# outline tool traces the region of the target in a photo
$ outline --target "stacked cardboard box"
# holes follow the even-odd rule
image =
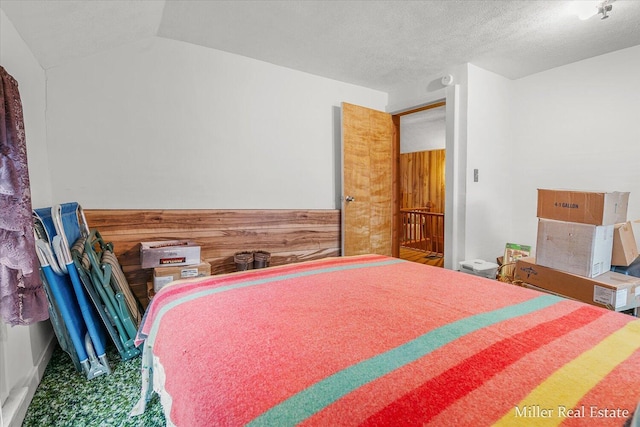
[[[596,305],[620,311],[637,307],[640,300],[640,278],[631,277],[611,271],[614,236],[621,236],[620,232],[616,232],[616,224],[626,222],[629,193],[615,192],[585,192],[561,190],[538,190],[538,228],[536,258],[524,258],[517,261],[515,278],[529,286]]]
[[[595,277],[610,270],[611,265],[615,224],[626,221],[629,192],[589,192],[539,189],[538,194],[538,231],[536,253],[537,264],[586,277]]]
[[[200,263],[200,246],[194,242],[186,240],[171,240],[167,241],[142,242],[140,248],[141,267],[144,269],[166,266],[175,266],[192,265]]]
[[[211,266],[208,262],[202,261],[200,262],[202,263],[193,265],[179,266],[155,267],[153,275],[153,286],[154,292],[158,292],[160,289],[173,281],[188,278],[192,278],[210,276],[211,274]]]
[[[602,274],[594,278],[590,278],[569,273],[539,265],[533,257],[517,259],[516,266],[515,279],[522,282],[524,286],[559,295],[616,311],[632,310],[640,305],[640,278],[611,271]]]
[[[637,260],[639,256],[639,252],[632,225],[630,221],[626,221],[628,222],[616,224],[614,229],[614,233],[612,257],[612,265],[620,267],[628,267]]]
[[[153,268],[153,293],[157,292],[167,284],[175,280],[197,277],[207,276],[211,274],[211,265],[200,259],[201,247],[194,242],[187,240],[171,240],[167,241],[142,242],[140,248],[140,261],[143,269]],[[148,293],[151,298],[150,286],[149,285]]]

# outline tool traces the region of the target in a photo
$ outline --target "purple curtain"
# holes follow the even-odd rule
[[[22,105],[16,80],[0,65],[0,314],[6,323],[13,325],[26,325],[47,319],[49,315],[47,298],[40,278],[34,238],[31,200]]]

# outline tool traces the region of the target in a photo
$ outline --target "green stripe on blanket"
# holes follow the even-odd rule
[[[402,345],[340,371],[296,394],[254,419],[249,425],[253,426],[292,425],[298,424],[354,390],[428,354],[433,351],[465,335],[508,319],[518,317],[551,306],[563,299],[552,295],[544,295],[533,299],[492,311],[468,317],[448,324],[418,337]]]

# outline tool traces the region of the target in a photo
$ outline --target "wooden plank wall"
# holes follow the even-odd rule
[[[401,154],[400,158],[401,194],[401,208],[418,208],[427,207],[430,202],[432,206],[432,212],[444,213],[445,197],[445,156],[446,150],[432,150]]]
[[[200,245],[202,258],[212,265],[212,274],[226,273],[235,271],[233,256],[236,252],[243,251],[263,250],[271,253],[271,266],[340,255],[340,210],[94,210],[84,210],[89,228],[98,230],[105,241],[113,243],[115,252],[132,289],[144,307],[148,304],[147,283],[152,281],[153,269],[142,269],[140,265],[140,242],[185,239],[194,241]]]

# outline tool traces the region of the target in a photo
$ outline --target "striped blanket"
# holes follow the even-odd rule
[[[153,392],[159,393],[168,424],[186,426],[241,425],[361,425],[365,426],[434,425],[450,426],[515,425],[624,425],[640,401],[640,319],[493,280],[376,255],[321,260],[211,277],[164,287],[153,299],[139,328],[138,343],[143,343],[142,398],[133,413],[140,413]]]

